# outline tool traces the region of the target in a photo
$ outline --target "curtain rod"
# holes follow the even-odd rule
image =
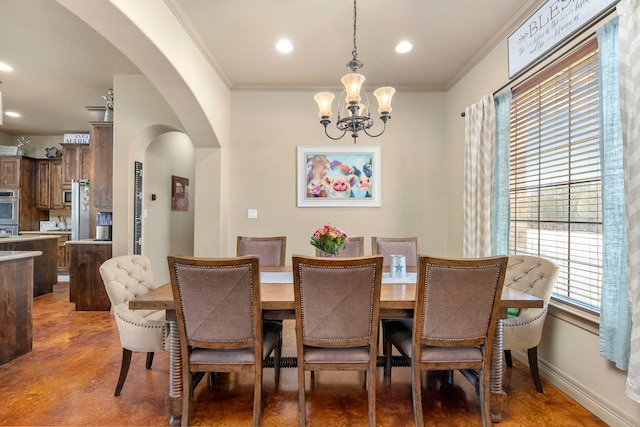
[[[510,86],[524,75],[556,53],[581,36],[586,32],[593,29],[593,26],[598,24],[612,13],[615,9],[620,0],[618,0],[607,9],[595,17],[581,30],[577,32],[567,39],[545,54],[544,54],[524,69],[519,72],[505,84],[493,92],[494,96]],[[465,118],[465,112],[463,111],[460,116]]]

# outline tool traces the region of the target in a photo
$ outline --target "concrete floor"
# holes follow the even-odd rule
[[[49,294],[34,299],[34,331],[33,352],[0,366],[0,425],[25,426],[155,426],[169,425],[163,402],[168,389],[168,353],[157,353],[151,370],[144,370],[144,354],[134,354],[130,371],[120,397],[113,397],[121,360],[121,349],[114,320],[108,312],[78,312],[68,298],[68,284],[61,283]],[[544,395],[536,392],[527,367],[515,360],[513,368],[505,369],[505,389],[509,394],[509,406],[499,426],[606,426],[603,422],[548,383],[543,380]],[[363,387],[363,374],[347,372],[321,372],[316,374],[315,388],[307,387],[307,424],[313,426],[358,426],[367,424],[367,395]],[[250,426],[252,418],[253,377],[249,374],[218,374],[212,389],[204,380],[197,390],[193,425]],[[453,386],[444,383],[436,376],[429,377],[422,395],[425,426],[481,426],[479,404],[472,386],[456,372]],[[392,386],[385,386],[381,367],[378,371],[376,414],[378,426],[413,426],[409,368],[394,368]],[[279,389],[274,388],[273,369],[265,369],[262,425],[283,427],[298,424],[296,368],[284,368]],[[295,338],[292,321],[286,321],[283,356],[295,355]]]

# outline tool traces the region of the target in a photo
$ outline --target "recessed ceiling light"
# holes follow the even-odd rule
[[[276,45],[276,48],[279,52],[284,53],[288,53],[292,51],[293,50],[293,46],[291,42],[289,40],[285,39],[280,39]]]
[[[406,53],[412,50],[412,45],[410,42],[406,41],[402,41],[396,46],[395,51],[399,53]]]
[[[0,63],[0,71],[11,71],[13,70],[12,67],[5,63],[1,62]]]
[[[8,116],[18,118],[16,117],[21,117],[21,115],[19,113],[11,111],[6,111],[5,114],[6,115]]]

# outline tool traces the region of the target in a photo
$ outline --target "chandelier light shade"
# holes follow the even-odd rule
[[[331,109],[331,105],[335,97],[334,93],[328,92],[320,92],[315,95],[314,98],[318,105],[319,111],[319,115],[322,119],[324,117],[328,118],[332,116]]]
[[[338,140],[345,136],[347,132],[351,132],[351,136],[355,143],[360,131],[371,137],[377,137],[383,134],[386,129],[386,123],[391,117],[391,101],[396,89],[392,87],[382,87],[375,90],[374,95],[378,102],[378,112],[384,128],[377,134],[371,134],[367,131],[375,124],[370,116],[371,112],[368,98],[362,87],[366,76],[357,72],[364,65],[357,58],[356,34],[357,28],[357,7],[356,0],[353,0],[353,14],[353,45],[352,58],[346,66],[353,72],[343,76],[341,81],[344,86],[344,104],[347,111],[342,115],[338,113],[336,127],[341,134],[336,137],[329,135],[327,127],[331,122],[331,108],[335,95],[330,92],[318,92],[314,97],[319,109],[320,122],[324,127],[326,136],[333,140]],[[364,93],[365,103],[361,102]]]

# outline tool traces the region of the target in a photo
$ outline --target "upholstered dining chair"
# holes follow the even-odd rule
[[[373,254],[380,254],[384,256],[383,267],[390,267],[391,255],[405,255],[406,267],[417,267],[419,263],[420,245],[420,241],[419,237],[379,237],[373,236],[371,240]],[[383,325],[389,320],[382,320],[382,326],[383,344],[384,342],[384,335],[386,330]],[[383,354],[386,359],[387,356],[387,347],[383,345]]]
[[[550,260],[540,257],[524,255],[510,255],[508,263],[504,287],[510,287],[522,292],[534,295],[544,300],[543,308],[525,308],[519,309],[515,317],[509,317],[502,320],[503,328],[503,349],[507,366],[512,366],[511,350],[527,350],[530,370],[536,389],[539,393],[543,392],[542,384],[539,375],[537,357],[537,347],[541,339],[551,294],[557,280],[559,270],[557,265]]]
[[[357,257],[364,256],[364,237],[360,236],[361,237],[349,237],[345,248],[341,249],[336,257],[340,258],[349,257]],[[323,256],[326,254],[318,248],[315,249],[316,256]]]
[[[419,237],[400,237],[396,238],[376,237],[372,237],[372,254],[380,254],[384,256],[384,261],[383,266],[388,267],[390,264],[390,255],[406,255],[406,267],[417,267],[419,262],[420,246],[420,241]]]
[[[375,426],[375,400],[377,349],[377,340],[382,269],[382,256],[347,258],[322,258],[293,255],[295,313],[296,317],[296,341],[298,368],[298,387],[299,421],[300,426],[306,425],[306,408],[305,371],[342,370],[364,370],[368,388],[368,419],[370,427]]]
[[[255,255],[259,257],[260,266],[276,267],[285,265],[286,247],[286,236],[266,237],[255,237],[237,236],[237,245],[236,256],[244,256]]]
[[[499,315],[499,306],[508,257],[496,257],[477,259],[441,259],[422,256],[419,264],[413,323],[397,320],[385,321],[385,343],[387,354],[391,354],[391,345],[395,346],[403,357],[410,361],[412,374],[412,392],[415,424],[419,427],[423,426],[421,370],[451,370],[470,369],[479,371],[479,395],[483,427],[491,426],[490,401],[490,370],[493,347],[493,337]],[[389,361],[385,370],[390,373]]]
[[[267,358],[273,351],[275,355],[276,385],[279,377],[282,325],[276,322],[262,321],[260,279],[257,256],[216,259],[210,259],[181,256],[167,256],[176,310],[182,360],[183,399],[182,406],[182,425],[190,425],[191,403],[195,388],[203,372],[254,372],[253,426],[260,426],[262,404],[263,368]]]
[[[146,363],[146,369],[151,368],[155,352],[168,350],[168,329],[165,310],[129,310],[129,301],[134,298],[156,288],[149,259],[142,255],[125,255],[112,258],[106,261],[100,266],[99,271],[111,304],[111,309],[115,319],[123,351],[120,372],[114,395],[119,396],[127,376],[133,352],[147,352]]]

